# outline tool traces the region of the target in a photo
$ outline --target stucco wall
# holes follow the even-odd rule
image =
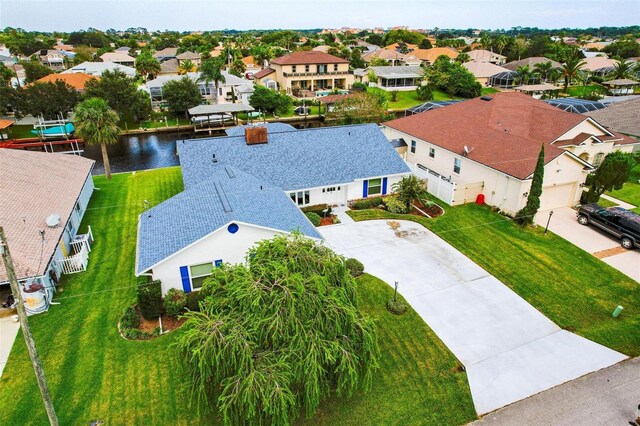
[[[238,223],[239,229],[234,235],[227,231],[227,225],[164,261],[153,268],[153,279],[158,279],[162,281],[162,291],[164,295],[169,288],[183,289],[179,267],[194,265],[209,262],[213,263],[217,260],[232,264],[243,263],[247,250],[257,242],[265,239],[269,239],[277,235],[286,234],[283,232],[265,229],[246,224]]]

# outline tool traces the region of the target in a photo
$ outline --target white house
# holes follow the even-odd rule
[[[78,156],[7,149],[0,149],[0,173],[2,177],[0,184],[0,224],[4,227],[27,312],[33,314],[47,310],[61,274],[80,272],[86,269],[93,236],[89,227],[84,234],[79,234],[81,222],[94,189],[91,173],[95,161]],[[3,265],[0,261],[0,286],[8,286],[8,277]]]
[[[524,94],[504,92],[477,98],[384,123],[384,131],[389,139],[404,139],[408,145],[406,160],[417,174],[427,178],[430,191],[452,205],[475,201],[479,194],[483,195],[486,203],[499,209],[506,214],[513,215],[525,205],[539,152],[543,144],[545,148],[545,170],[540,210],[544,210],[575,205],[579,202],[586,176],[612,150],[632,151],[637,141],[606,129],[591,118],[563,111]]]
[[[84,62],[61,72],[62,74],[77,73],[82,73],[94,76],[100,76],[107,70],[111,71],[118,70],[130,77],[134,78],[136,74],[135,68],[118,64],[114,62]]]

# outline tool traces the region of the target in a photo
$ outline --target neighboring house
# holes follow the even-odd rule
[[[107,52],[100,56],[100,59],[104,62],[110,62],[130,67],[134,67],[135,63],[135,58],[131,57],[127,52],[119,51],[113,52]]]
[[[640,97],[637,98],[611,104],[606,108],[594,111],[590,111],[584,114],[592,118],[604,126],[611,130],[625,134],[640,139]],[[640,149],[640,145],[635,145],[636,150]]]
[[[389,91],[397,90],[406,91],[415,90],[421,83],[424,78],[424,69],[419,66],[382,66],[378,67],[374,66],[363,70],[357,70],[354,74],[359,81],[373,83],[378,87],[384,90]],[[369,81],[369,74],[370,70],[374,72],[378,80],[374,82]]]
[[[159,76],[164,75],[176,75],[178,74],[179,64],[178,60],[175,58],[171,59],[169,59],[164,61],[160,63],[160,71],[158,74]]]
[[[101,76],[106,71],[112,71],[118,70],[124,73],[129,77],[134,78],[136,74],[135,68],[130,67],[111,62],[84,62],[62,72],[61,74],[82,73],[94,76]]]
[[[325,113],[332,112],[336,103],[358,95],[354,93],[348,94],[331,94],[326,96],[315,98],[322,105],[324,105]],[[321,106],[320,111],[322,115],[322,108]]]
[[[495,75],[500,73],[509,72],[507,69],[489,62],[479,61],[470,61],[462,64],[468,71],[472,73],[478,82],[483,86],[489,86],[489,81],[491,77]]]
[[[273,68],[267,67],[253,75],[254,82],[261,85],[273,90],[278,90],[278,83],[274,80],[275,76],[275,71]]]
[[[212,163],[207,178],[200,182],[185,184],[185,191],[144,212],[139,216],[136,264],[136,276],[149,275],[155,280],[161,280],[163,295],[171,288],[178,288],[188,292],[200,289],[205,278],[209,276],[214,268],[226,263],[231,264],[243,263],[248,250],[260,241],[296,231],[309,238],[319,240],[323,239],[310,222],[281,189],[261,181],[233,166]]]
[[[0,184],[0,217],[11,252],[26,309],[29,314],[42,312],[48,309],[58,280],[63,273],[81,272],[86,269],[92,238],[90,227],[83,236],[78,234],[79,228],[94,188],[91,172],[95,161],[78,156],[7,149],[0,149],[0,169],[5,179]],[[8,278],[4,266],[0,261],[0,285],[8,285]]]
[[[177,145],[186,189],[205,180],[210,174],[213,160],[236,167],[254,176],[258,176],[267,183],[279,187],[289,195],[296,205],[303,206],[322,204],[343,204],[348,201],[374,195],[382,195],[391,192],[391,185],[411,172],[375,124],[327,127],[297,130],[278,122],[278,126],[266,126],[265,142],[258,145],[247,143],[244,131],[247,126],[227,130],[228,137],[222,137],[179,141]]]
[[[197,66],[199,66],[201,62],[201,54],[188,51],[180,54],[175,57],[178,61],[179,65],[181,65],[186,61],[188,60],[192,62]]]
[[[270,67],[254,75],[255,81],[259,84],[264,84],[264,79],[268,77],[276,82],[279,88],[293,95],[299,95],[301,91],[328,91],[338,89],[349,89],[353,82],[353,75],[349,73],[349,61],[326,53],[313,51],[300,51],[271,60]]]
[[[473,202],[479,194],[483,194],[486,203],[509,215],[514,215],[525,205],[537,159],[541,146],[545,145],[545,170],[540,210],[546,210],[578,204],[587,174],[603,160],[605,155],[614,150],[630,152],[638,141],[611,132],[589,117],[566,112],[520,93],[506,92],[477,98],[384,123],[384,131],[389,139],[404,139],[410,147],[405,158],[416,174],[427,179],[430,191],[451,205]]]
[[[55,50],[49,49],[50,50],[44,49],[37,52],[38,59],[42,65],[44,65],[50,68],[55,71],[60,71],[65,69],[64,61],[67,56],[64,51]]]
[[[200,80],[201,72],[190,72],[184,75],[169,74],[161,75],[154,79],[146,82],[141,88],[149,93],[151,98],[152,106],[159,106],[163,101],[162,88],[168,81],[179,80],[186,77],[190,79],[196,83],[204,100],[218,103],[226,103],[233,102],[233,91],[240,86],[252,85],[250,81],[230,74],[226,71],[221,71],[226,82],[219,82],[218,93],[216,93],[215,82],[206,83]],[[239,97],[236,95],[236,103],[241,103]]]
[[[321,45],[313,48],[310,50],[314,51],[326,53],[331,49],[331,46],[327,45]]]
[[[178,48],[174,47],[169,47],[158,51],[154,53],[153,57],[159,61],[161,63],[171,59],[176,59],[177,53]]]
[[[0,63],[5,66],[7,67],[11,67],[16,63],[13,58],[9,55],[4,55],[0,54]]]
[[[98,77],[87,74],[79,73],[64,74],[51,74],[41,78],[42,79],[37,80],[38,83],[54,83],[58,81],[62,81],[72,87],[79,92],[83,92],[85,88],[86,83],[91,80],[98,79],[100,78]]]
[[[443,55],[448,57],[453,61],[459,54],[457,50],[453,48],[449,47],[435,47],[430,49],[417,49],[412,51],[411,54],[412,55],[420,60],[422,64],[428,66],[432,64],[439,57]]]
[[[249,79],[249,78],[253,78],[253,75],[263,69],[262,65],[258,64],[255,60],[253,56],[248,56],[241,59],[245,66],[245,77]]]
[[[412,54],[403,54],[397,51],[388,49],[379,49],[362,55],[362,58],[367,65],[369,65],[373,59],[381,59],[387,61],[390,66],[411,65],[420,65],[421,61]]]
[[[585,58],[601,57],[608,58],[607,54],[603,52],[595,51],[588,51],[584,49],[580,51],[581,52]]]
[[[506,63],[501,66],[511,71],[515,71],[518,67],[525,66],[529,66],[530,70],[533,71],[536,64],[551,62],[553,68],[562,68],[561,64],[557,62],[544,57],[530,57],[521,60],[513,61]]]
[[[253,84],[244,84],[242,85],[235,86],[235,94],[238,102],[246,105],[250,105],[250,99],[255,89]]]
[[[506,56],[504,56],[494,52],[482,49],[472,50],[473,51],[466,52],[469,56],[471,61],[483,62],[487,62],[492,64],[499,65],[506,63]]]
[[[384,49],[398,52],[405,51],[410,52],[414,51],[418,49],[418,45],[402,42],[398,42],[384,47]]]

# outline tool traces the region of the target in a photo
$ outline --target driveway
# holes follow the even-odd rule
[[[6,365],[15,339],[20,327],[19,323],[14,320],[9,316],[0,317],[0,377]]]
[[[561,329],[503,284],[454,248],[420,225],[406,221],[374,221],[356,222],[345,220],[343,224],[319,229],[328,244],[341,254],[359,259],[365,266],[365,270],[392,285],[399,280],[399,291],[417,312],[465,366],[476,411],[481,415],[596,370],[610,366],[626,358],[624,355]]]
[[[619,241],[614,237],[592,226],[583,226],[578,223],[576,217],[576,211],[568,207],[553,209],[553,213],[549,226],[549,230],[560,236],[573,244],[594,255],[633,279],[640,282],[640,249],[628,250],[621,247]],[[536,216],[535,220],[538,225],[545,226],[549,216],[549,211],[541,211]]]

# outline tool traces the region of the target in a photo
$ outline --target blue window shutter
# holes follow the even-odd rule
[[[216,268],[218,268],[222,266],[223,262],[220,258],[219,260],[215,260],[214,264]]]
[[[387,193],[387,182],[388,178],[386,177],[384,177],[382,181],[382,195],[386,195]]]
[[[368,195],[368,180],[364,180],[363,183],[363,198],[366,198]]]
[[[187,266],[181,266],[180,268],[180,272],[182,283],[183,289],[185,293],[189,293],[191,290],[190,280],[189,275],[189,270]]]

